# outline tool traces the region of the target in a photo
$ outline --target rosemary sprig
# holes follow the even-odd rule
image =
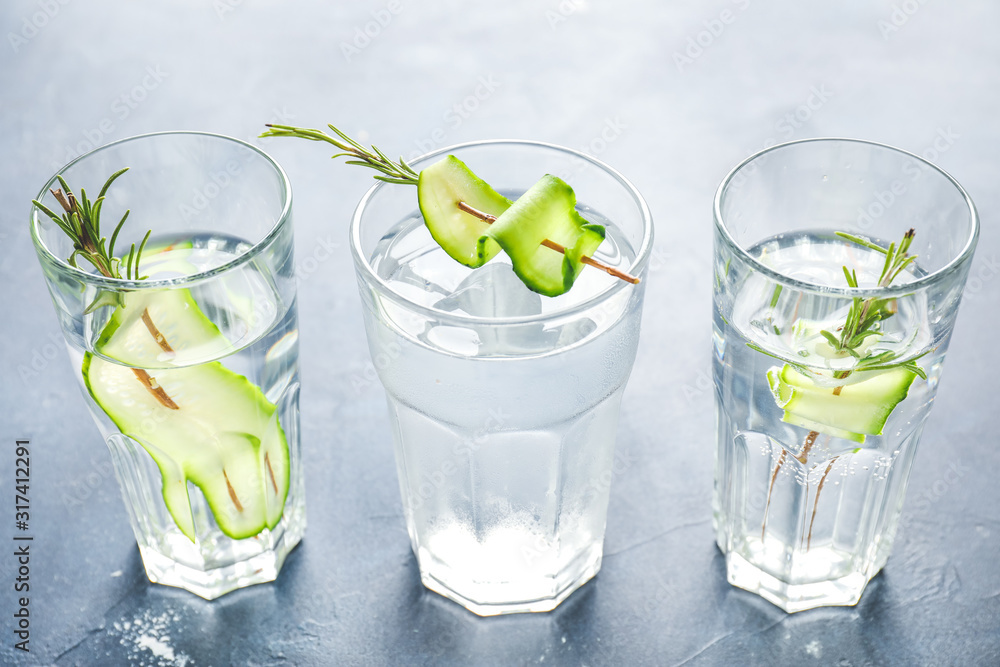
[[[368,167],[379,172],[374,178],[388,183],[407,185],[418,185],[420,174],[413,169],[400,157],[398,162],[394,162],[379,149],[373,145],[368,150],[332,124],[327,125],[339,138],[333,137],[320,130],[273,124],[264,124],[270,129],[261,134],[260,137],[296,137],[316,141],[324,141],[338,147],[342,152],[334,154],[331,158],[348,157],[346,164]],[[581,256],[580,262],[604,271],[613,276],[634,284],[640,283],[640,279],[598,260],[588,256]],[[467,202],[459,201],[457,207],[490,225],[495,221],[496,217],[470,206]],[[566,248],[546,238],[542,244],[555,251],[565,254]]]
[[[81,187],[79,201],[61,175],[56,175],[61,187],[50,191],[64,210],[64,214],[59,216],[37,200],[32,200],[33,204],[52,219],[55,224],[66,233],[73,242],[74,251],[67,260],[72,267],[79,268],[76,259],[78,255],[89,261],[104,277],[131,280],[144,280],[148,276],[140,276],[139,267],[142,252],[151,234],[148,230],[138,248],[132,243],[127,260],[116,257],[114,251],[116,240],[129,214],[128,209],[115,228],[109,244],[100,233],[100,215],[105,196],[113,182],[129,169],[123,168],[110,176],[100,191],[97,199],[91,202]],[[178,411],[179,407],[173,400],[146,370],[132,367],[132,372],[143,386],[163,405],[169,409]],[[89,313],[102,306],[125,307],[123,292],[99,289],[97,297],[83,312]],[[152,321],[147,308],[143,310],[142,320],[149,332],[164,351],[173,352],[172,347]],[[124,279],[120,270],[124,264],[125,270]]]
[[[74,249],[67,262],[78,269],[77,256],[87,259],[104,277],[129,280],[141,280],[147,278],[139,273],[141,254],[152,232],[148,230],[137,249],[133,242],[126,259],[116,257],[114,251],[118,236],[130,212],[127,210],[115,228],[108,243],[107,238],[101,235],[101,210],[108,190],[114,181],[129,169],[124,168],[109,176],[95,201],[91,202],[81,187],[79,200],[70,189],[62,175],[56,175],[61,187],[50,191],[64,209],[63,215],[59,216],[39,201],[32,200],[33,204],[52,219],[72,240]],[[125,276],[121,271],[123,266],[125,270]]]
[[[839,335],[826,330],[819,331],[835,351],[848,354],[856,359],[855,371],[872,371],[903,367],[926,380],[926,372],[916,364],[917,357],[902,363],[892,363],[900,354],[886,350],[877,353],[871,352],[863,353],[863,348],[868,338],[883,336],[880,323],[895,314],[893,300],[874,297],[866,299],[855,297],[843,326],[838,329]],[[878,287],[887,287],[916,259],[916,255],[909,255],[908,251],[915,234],[911,227],[904,235],[899,244],[891,243],[886,249],[865,238],[841,232],[835,233],[840,237],[885,255],[885,261],[878,283]],[[844,266],[843,270],[848,287],[859,288],[856,272]],[[846,377],[853,371],[840,371],[838,377]]]
[[[273,124],[265,124],[270,129],[259,136],[264,137],[274,137],[291,136],[316,141],[324,141],[333,145],[342,151],[331,156],[332,158],[343,157],[353,158],[346,161],[347,164],[369,167],[379,172],[374,178],[384,182],[407,185],[417,185],[419,175],[400,157],[398,162],[394,162],[374,145],[367,149],[330,123],[328,127],[338,136],[333,137],[320,130]]]

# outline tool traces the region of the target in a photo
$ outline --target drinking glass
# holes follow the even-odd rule
[[[283,170],[254,146],[225,136],[191,132],[167,132],[123,139],[79,157],[59,171],[82,207],[85,192],[93,205],[106,179],[121,168],[129,168],[109,188],[101,205],[101,236],[108,240],[125,211],[131,211],[109,253],[122,259],[121,275],[127,275],[129,248],[139,249],[147,229],[152,232],[141,253],[138,272],[144,279],[121,279],[100,273],[77,253],[68,235],[37,207],[31,213],[32,237],[76,373],[91,413],[111,451],[114,467],[149,580],[184,588],[210,600],[239,587],[275,579],[285,559],[304,534],[305,516],[299,441],[297,325],[292,251],[291,190]],[[63,187],[53,176],[37,199],[60,216],[65,210],[50,190]]]
[[[790,613],[823,605],[855,605],[869,580],[883,568],[891,552],[914,455],[934,397],[978,235],[979,222],[972,200],[951,176],[918,156],[882,144],[846,139],[817,139],[786,143],[755,154],[736,167],[722,183],[715,198],[714,373],[717,425],[714,520],[718,546],[725,555],[729,583],[756,593]]]
[[[469,269],[446,256],[422,224],[415,188],[380,182],[363,197],[352,219],[351,238],[372,361],[385,388],[406,525],[424,585],[481,615],[550,610],[600,570],[620,401],[634,360],[639,333],[644,283],[630,284],[587,267],[569,292],[553,299],[530,292],[514,274],[504,253],[479,269]],[[607,238],[595,257],[639,276],[644,275],[652,242],[652,221],[638,191],[616,171],[585,154],[552,145],[526,141],[484,141],[445,148],[414,161],[416,171],[451,153],[508,198],[514,199],[547,172],[561,177],[575,189],[582,217],[607,226]]]

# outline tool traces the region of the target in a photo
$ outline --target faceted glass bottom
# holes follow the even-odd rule
[[[790,584],[782,581],[755,566],[736,553],[729,553],[726,558],[727,562],[727,579],[730,584],[756,594],[788,613],[793,613],[824,606],[853,606],[858,603],[870,578],[859,572],[853,572],[837,579],[798,584]]]
[[[237,589],[256,584],[275,581],[287,556],[301,540],[305,529],[304,512],[298,512],[295,520],[289,521],[283,533],[271,548],[244,560],[211,569],[200,569],[175,560],[148,546],[140,545],[140,552],[148,579],[154,583],[181,588],[208,600],[212,600]]]
[[[463,582],[460,590],[451,587],[446,581],[448,572],[438,572],[421,567],[421,581],[425,587],[461,605],[470,611],[482,617],[516,613],[547,612],[554,609],[599,572],[602,562],[602,545],[598,544],[587,553],[582,554],[579,560],[561,574],[543,581],[525,582],[515,582],[511,584],[486,583],[482,584]]]

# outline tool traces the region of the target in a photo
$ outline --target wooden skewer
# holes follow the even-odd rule
[[[631,275],[588,256],[581,256],[581,262],[590,266],[600,269],[613,276],[633,284],[639,284],[640,278]],[[457,204],[458,208],[474,216],[488,224],[492,224],[497,218],[492,215],[479,210],[460,200]],[[548,239],[543,239],[542,245],[558,252],[565,254],[565,247]]]

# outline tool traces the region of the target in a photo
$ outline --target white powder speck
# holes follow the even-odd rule
[[[124,571],[120,570],[116,570],[110,574],[110,577],[114,578],[121,577]]]
[[[137,645],[150,651],[158,657],[173,661],[176,658],[172,647],[157,638],[147,635],[143,635],[137,638]]]
[[[171,646],[171,624],[180,620],[182,615],[172,610],[157,614],[147,609],[140,612],[130,620],[117,621],[112,624],[112,635],[118,635],[120,644],[125,647],[127,660],[130,664],[147,665],[158,667],[185,667],[190,661],[190,657]]]
[[[817,640],[813,640],[804,646],[807,653],[811,656],[817,659],[821,658],[822,654],[822,644]]]

